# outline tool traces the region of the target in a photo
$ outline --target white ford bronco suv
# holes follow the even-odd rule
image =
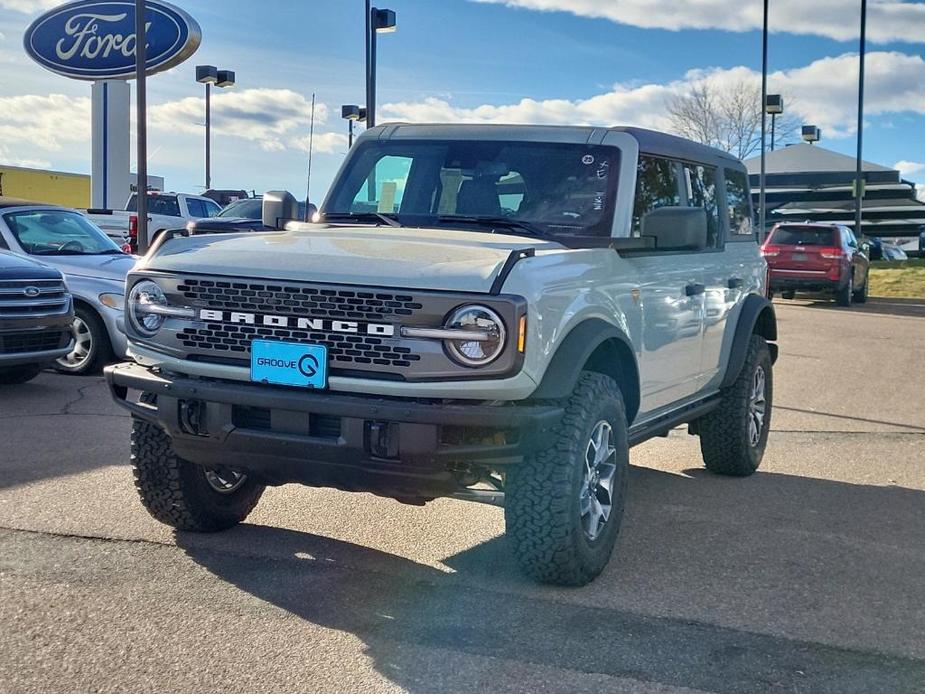
[[[298,483],[381,495],[414,505],[448,496],[503,506],[510,544],[525,573],[542,582],[583,585],[600,573],[611,556],[626,499],[629,448],[685,423],[699,440],[707,469],[734,477],[753,474],[763,457],[770,424],[776,318],[766,295],[766,272],[754,231],[746,170],[738,160],[718,151],[666,134],[631,128],[445,125],[383,125],[367,131],[353,147],[320,210],[320,223],[285,222],[279,231],[179,238],[168,232],[128,277],[126,320],[133,362],[107,368],[106,376],[116,400],[133,413],[132,462],[140,499],[155,518],[183,531],[220,531],[245,520],[267,485]],[[265,197],[267,225],[289,217],[292,200]]]

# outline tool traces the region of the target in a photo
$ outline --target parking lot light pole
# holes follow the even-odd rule
[[[766,217],[766,135],[767,108],[761,108],[761,149],[760,172],[759,213],[759,240],[763,242],[765,237]],[[768,28],[769,0],[764,0],[763,7],[762,59],[762,92],[761,97],[763,105],[767,103],[768,42]]]
[[[137,140],[136,173],[137,246],[139,255],[145,255],[148,249],[147,220],[147,154],[146,119],[146,17],[144,0],[135,0],[135,49],[136,103],[137,119],[136,136]]]
[[[863,175],[863,128],[864,106],[865,70],[866,36],[867,0],[861,0],[860,52],[859,61],[858,117],[857,124],[857,149],[855,195],[855,236],[861,239],[862,235],[864,186]]]
[[[367,113],[367,128],[373,128],[377,122],[375,113],[376,105],[377,39],[378,33],[390,33],[397,30],[396,14],[393,10],[376,8],[371,6],[370,0],[366,0],[366,58],[367,68],[366,73]]]
[[[354,122],[365,122],[366,118],[366,109],[356,105],[342,105],[342,118],[348,121],[348,148],[352,148],[354,139]]]
[[[207,65],[198,65],[196,69],[196,81],[205,85],[205,126],[206,130],[205,143],[205,190],[211,189],[211,88],[213,84],[218,87],[223,88],[234,86],[235,82],[235,72],[227,70],[218,70],[215,66]]]
[[[775,149],[776,121],[776,116],[784,112],[783,100],[781,95],[777,94],[768,94],[765,100],[765,112],[771,115],[771,140],[770,149],[773,153]]]

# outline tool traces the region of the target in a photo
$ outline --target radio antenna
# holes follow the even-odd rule
[[[309,208],[310,198],[310,192],[312,165],[313,145],[313,136],[315,116],[315,93],[312,93],[310,129],[308,155],[308,164],[304,221],[307,222],[311,221],[310,206]]]

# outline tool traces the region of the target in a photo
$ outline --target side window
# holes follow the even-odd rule
[[[688,202],[689,206],[704,208],[707,212],[707,219],[708,225],[707,248],[716,248],[719,244],[719,217],[716,186],[717,172],[715,168],[691,164],[684,164],[684,171],[685,185],[687,186]]]
[[[678,178],[678,165],[670,160],[646,156],[640,156],[637,174],[637,182],[632,227],[632,236],[640,236],[642,218],[651,211],[663,207],[681,205],[680,190]]]
[[[754,237],[754,230],[752,224],[752,215],[747,176],[744,171],[725,169],[726,199],[730,238]]]
[[[215,217],[221,212],[221,208],[218,204],[211,200],[203,200],[199,201],[204,205],[206,216],[210,217]]]
[[[410,157],[394,156],[384,156],[377,161],[373,173],[365,185],[361,186],[351,205],[350,211],[354,213],[374,212],[385,213],[397,213],[400,209],[411,167],[413,161]]]
[[[192,218],[203,218],[208,216],[207,212],[201,200],[187,198],[186,202],[189,214]]]

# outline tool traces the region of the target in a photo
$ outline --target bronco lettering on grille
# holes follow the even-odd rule
[[[198,318],[203,321],[247,325],[257,325],[273,328],[291,328],[303,330],[314,330],[350,334],[362,334],[380,337],[393,337],[396,332],[395,326],[390,324],[370,323],[356,321],[310,318],[293,316],[285,316],[200,309]]]

